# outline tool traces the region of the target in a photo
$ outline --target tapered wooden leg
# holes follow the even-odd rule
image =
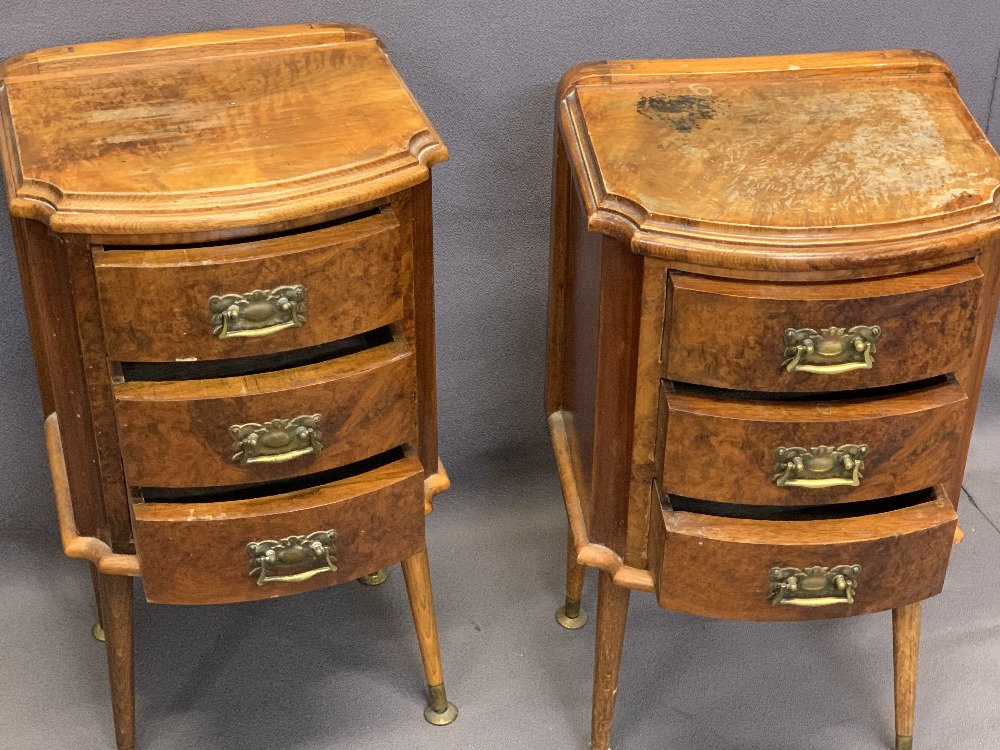
[[[452,723],[459,713],[455,705],[448,701],[445,690],[436,622],[435,617],[427,553],[425,549],[402,562],[402,568],[422,659],[429,693],[429,702],[424,712],[425,719],[433,725],[446,725]]]
[[[913,746],[913,735],[921,613],[921,602],[894,609],[892,614],[893,630],[895,716],[896,734],[896,750],[911,750]]]
[[[621,658],[630,593],[629,589],[614,585],[611,574],[601,571],[599,575],[592,721],[591,750],[609,750]]]
[[[556,620],[563,627],[572,630],[582,628],[587,622],[587,613],[581,610],[582,591],[586,572],[586,567],[577,563],[577,553],[572,531],[568,531],[567,549],[566,598],[564,605],[556,612]]]
[[[118,750],[134,750],[135,744],[134,660],[133,641],[133,582],[131,577],[97,574],[102,620],[105,633],[115,730]]]
[[[105,642],[106,638],[104,633],[101,608],[101,598],[100,591],[99,574],[95,565],[91,564],[89,565],[94,593],[97,612],[97,620],[92,627],[92,634],[95,639],[101,642]]]

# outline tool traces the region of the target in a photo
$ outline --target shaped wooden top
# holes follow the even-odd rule
[[[947,231],[991,221],[1000,215],[996,199],[1000,176],[1000,160],[960,99],[952,73],[937,56],[919,50],[711,60],[620,61],[585,65],[568,72],[560,88],[559,127],[594,229],[626,237],[653,253],[660,244],[721,242],[792,247],[862,242]]]
[[[308,25],[217,32],[110,42],[44,50],[11,58],[0,69],[0,143],[12,214],[45,221],[56,231],[104,234],[131,234],[202,231],[293,221],[380,197],[426,180],[429,167],[448,158],[446,148],[390,62],[378,37],[364,28],[339,25]]]

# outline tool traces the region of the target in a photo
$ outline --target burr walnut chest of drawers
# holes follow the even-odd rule
[[[556,616],[566,628],[586,622],[579,604],[585,566],[599,567],[592,750],[608,750],[630,589],[651,592],[663,608],[710,617],[747,620],[808,620],[892,610],[897,749],[911,748],[921,601],[941,591],[957,529],[956,508],[997,300],[1000,160],[960,100],[953,74],[937,56],[916,50],[749,59],[603,62],[574,68],[563,78],[557,98],[547,409],[570,526],[566,604]]]
[[[132,577],[141,577],[148,601],[177,604],[225,603],[283,596],[355,579],[378,584],[386,567],[401,561],[431,695],[425,715],[431,723],[448,724],[456,713],[445,697],[425,547],[424,516],[434,495],[449,484],[437,457],[430,168],[448,153],[372,33],[356,26],[316,25],[186,35],[49,49],[12,58],[0,70],[0,141],[15,240],[40,383],[62,537],[67,554],[90,561],[106,641],[119,750],[134,747]]]

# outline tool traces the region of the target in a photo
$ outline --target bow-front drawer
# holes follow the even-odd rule
[[[733,517],[674,509],[666,497],[654,512],[650,535],[650,564],[660,605],[668,609],[706,616],[744,620],[795,620],[853,616],[906,605],[938,594],[943,586],[958,516],[941,487],[921,493],[914,504],[864,515],[807,520],[780,520]]]
[[[342,339],[398,321],[403,317],[402,249],[399,224],[389,207],[369,215],[318,229],[252,241],[191,247],[95,250],[94,256],[108,357],[112,360],[131,362],[210,360],[245,357],[302,348]]]
[[[952,372],[964,364],[972,352],[983,275],[977,264],[971,261],[931,271],[885,278],[829,283],[752,283],[673,273],[667,278],[670,306],[666,376],[673,381],[730,389],[772,392],[809,392],[860,389],[911,382]]]
[[[122,455],[128,484],[140,487],[202,487],[258,482],[326,470],[361,460],[416,440],[415,359],[404,339],[399,337],[387,343],[315,364],[259,374],[202,380],[127,382],[114,387]]]
[[[270,496],[215,502],[198,502],[197,496],[184,502],[134,502],[135,539],[146,596],[149,601],[176,604],[222,603],[274,597],[317,589],[359,577],[396,563],[418,552],[424,544],[423,469],[418,459],[409,457],[323,485]]]
[[[665,382],[661,394],[661,416],[665,418],[661,478],[666,493],[721,502],[767,505],[813,505],[859,501],[919,490],[947,482],[952,475],[954,458],[959,452],[968,399],[962,388],[952,377],[939,384],[886,395],[871,395],[864,399],[842,397],[819,401],[747,401],[689,389],[675,391]]]

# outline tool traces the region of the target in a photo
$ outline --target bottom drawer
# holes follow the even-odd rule
[[[136,544],[146,596],[150,602],[177,604],[223,603],[275,597],[312,590],[353,579],[396,563],[418,552],[424,545],[423,470],[419,460],[409,456],[351,477],[315,487],[266,497],[218,502],[140,502],[133,505]]]
[[[865,515],[808,520],[763,520],[675,510],[663,502],[662,517],[651,522],[650,561],[660,607],[693,614],[736,620],[801,620],[851,616],[879,611],[913,603],[941,592],[958,519],[953,506],[941,488],[910,498],[915,504]]]

